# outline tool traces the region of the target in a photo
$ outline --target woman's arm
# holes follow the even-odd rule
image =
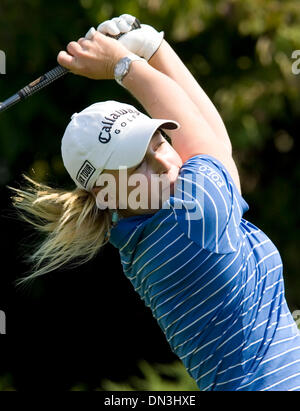
[[[179,130],[172,131],[168,130],[168,134],[171,138],[173,147],[179,154],[184,162],[190,158],[198,154],[208,154],[220,160],[228,170],[232,177],[239,191],[240,191],[240,182],[238,172],[229,150],[225,143],[218,138],[205,118],[194,103],[186,93],[173,79],[157,70],[152,67],[148,64],[136,61],[131,64],[130,71],[124,79],[123,84],[143,106],[148,113],[154,118],[162,118],[176,120],[181,126]]]
[[[230,140],[223,122],[219,114],[214,105],[188,69],[179,57],[167,42],[163,38],[163,32],[158,32],[152,27],[146,24],[141,24],[140,28],[136,30],[128,30],[137,21],[134,16],[128,14],[124,14],[116,18],[105,21],[98,26],[97,30],[103,34],[116,35],[120,36],[118,41],[132,52],[146,59],[152,67],[165,74],[171,78],[181,87],[194,103],[203,117],[204,117],[219,141],[223,143],[231,153],[232,149]]]
[[[215,135],[228,149],[231,154],[232,148],[231,143],[227,131],[220,115],[212,102],[196,80],[186,66],[168,43],[164,39],[159,48],[149,61],[149,64],[153,67],[171,78],[181,87],[194,103],[211,128]]]
[[[207,154],[215,157],[221,161],[231,174],[238,188],[240,187],[238,174],[234,162],[228,149],[216,136],[214,132],[198,108],[182,88],[171,78],[152,67],[145,61],[135,61],[131,64],[129,72],[123,80],[123,84],[153,118],[163,118],[175,120],[181,125],[180,129],[168,132],[172,140],[172,145],[184,162],[191,157],[200,154]],[[117,41],[97,32],[91,40],[81,39],[76,42],[71,42],[67,47],[68,52],[61,51],[57,59],[59,63],[73,72],[94,79],[112,79],[114,67],[119,59],[131,54],[128,50]]]

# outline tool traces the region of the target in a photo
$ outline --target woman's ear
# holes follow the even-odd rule
[[[103,188],[104,187],[97,187],[97,194],[95,195],[96,203],[97,207],[101,210],[105,210],[110,208],[109,205],[108,197],[108,193],[106,192],[105,194]],[[101,191],[102,189],[103,191]]]
[[[114,210],[118,208],[117,201],[116,184],[115,177],[111,174],[102,174],[100,179],[97,180],[98,185],[94,187],[92,191],[95,194],[97,207],[102,210],[109,209]]]
[[[94,186],[92,190],[92,193],[96,199],[98,193],[101,188],[100,186]]]

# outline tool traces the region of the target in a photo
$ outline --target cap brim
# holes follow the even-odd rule
[[[163,124],[162,124],[157,128],[164,128],[162,129],[172,130],[179,129],[180,127],[179,123],[178,123],[174,121],[168,121],[164,120]]]
[[[143,118],[139,128],[137,123],[135,129],[138,130],[143,130],[143,132],[132,133],[130,136],[126,136],[125,140],[120,140],[117,149],[112,154],[105,166],[105,169],[110,170],[115,170],[121,167],[131,168],[139,164],[145,156],[150,141],[157,129],[161,128],[168,130],[174,130],[180,128],[180,125],[174,121],[163,119],[150,119],[147,123]]]

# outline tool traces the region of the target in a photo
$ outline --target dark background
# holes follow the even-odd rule
[[[234,156],[240,172],[243,195],[250,207],[245,217],[268,234],[280,251],[285,269],[286,295],[291,311],[300,309],[299,241],[299,192],[300,170],[299,153],[300,105],[299,100],[300,76],[292,73],[292,51],[300,48],[300,6],[298,1],[209,1],[185,2],[184,11],[180,1],[163,0],[115,1],[87,0],[63,2],[59,1],[25,0],[16,1],[2,0],[0,6],[0,49],[6,53],[6,74],[0,74],[0,102],[56,65],[56,55],[72,40],[76,40],[102,21],[128,12],[159,30],[164,30],[166,38],[188,66],[220,112],[232,140]],[[31,269],[24,260],[26,252],[32,252],[32,244],[37,240],[32,230],[13,216],[8,186],[20,186],[22,173],[56,187],[74,188],[62,164],[60,154],[61,138],[72,114],[95,102],[111,99],[127,102],[141,108],[133,98],[113,81],[95,81],[69,74],[38,94],[0,114],[0,214],[1,248],[0,309],[6,313],[6,335],[0,335],[0,390],[9,385],[18,390],[67,390],[82,382],[88,390],[98,388],[103,377],[118,381],[139,373],[138,361],[143,359],[151,363],[170,363],[176,360],[151,314],[122,273],[118,253],[111,245],[106,246],[94,260],[77,269],[56,271],[38,279],[27,289],[17,289],[13,282]]]

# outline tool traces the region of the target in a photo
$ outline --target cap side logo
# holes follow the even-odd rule
[[[85,189],[91,177],[94,173],[96,170],[96,169],[87,159],[83,164],[78,173],[77,174],[76,179]]]

